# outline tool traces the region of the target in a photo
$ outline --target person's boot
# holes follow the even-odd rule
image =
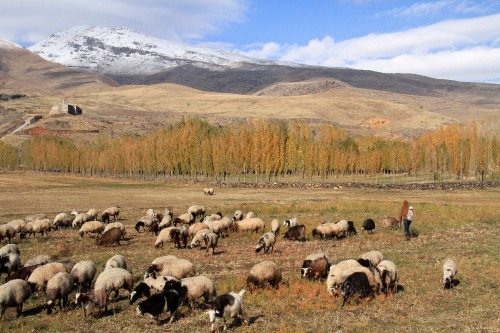
[[[406,238],[407,241],[410,241],[410,236],[407,235]]]

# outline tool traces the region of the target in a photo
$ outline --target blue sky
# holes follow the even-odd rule
[[[422,1],[370,0],[266,0],[71,0],[0,0],[0,37],[27,46],[42,40],[54,32],[78,25],[125,26],[150,35],[182,43],[234,50],[255,57],[317,65],[368,69],[385,72],[409,72],[435,77],[467,81],[500,82],[500,0],[450,0]]]

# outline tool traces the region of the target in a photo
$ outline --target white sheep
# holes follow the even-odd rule
[[[204,239],[205,235],[211,232],[209,228],[205,229],[199,230],[193,238],[190,244],[190,248],[193,248],[201,245]]]
[[[88,215],[89,219],[89,221],[96,220],[97,220],[97,218],[99,214],[98,210],[93,208],[91,209],[89,209],[86,214]]]
[[[79,227],[85,223],[86,222],[91,220],[89,215],[86,213],[80,213],[76,215],[72,222],[72,227],[74,228]]]
[[[387,260],[383,260],[377,265],[377,269],[380,275],[384,292],[387,294],[389,289],[391,289],[393,293],[397,293],[398,283],[399,277],[397,268],[395,264],[391,261]]]
[[[117,228],[121,230],[122,232],[122,239],[126,234],[125,226],[120,222],[114,222],[106,225],[102,233],[104,234],[105,233],[109,230],[114,229],[112,228]]]
[[[249,219],[257,217],[256,216],[256,214],[252,211],[248,212],[245,216],[245,219]]]
[[[288,226],[288,228],[290,228],[298,225],[299,224],[298,219],[297,217],[292,217],[294,218],[285,219],[283,223],[283,226]]]
[[[132,293],[133,287],[133,278],[131,274],[126,270],[122,268],[109,268],[111,269],[104,270],[97,278],[94,286],[94,290],[99,290],[101,289],[105,291],[108,296],[111,291],[115,291],[115,299],[119,294],[119,289],[125,289]]]
[[[106,264],[104,270],[107,270],[113,268],[121,268],[126,270],[127,268],[127,262],[125,257],[121,255],[116,255],[112,257],[106,262]]]
[[[174,240],[171,235],[171,231],[174,230],[178,230],[181,237],[182,238],[187,242],[188,237],[188,231],[186,227],[182,226],[178,227],[168,227],[160,231],[155,242],[155,246],[156,248],[163,247],[163,244],[173,242]]]
[[[211,326],[211,331],[214,332],[217,318],[222,318],[224,323],[223,330],[226,330],[226,317],[234,318],[243,317],[244,322],[248,323],[248,321],[245,317],[245,311],[243,301],[243,296],[245,292],[245,289],[242,289],[239,293],[231,292],[227,293],[216,298],[213,302],[213,309],[207,311],[210,320]]]
[[[23,304],[31,295],[31,290],[29,285],[26,281],[19,279],[14,279],[0,286],[0,317],[3,321],[4,317],[5,311],[8,307],[16,307],[18,318],[22,313]]]
[[[37,220],[46,219],[47,217],[47,215],[45,214],[36,214],[32,215],[29,215],[24,218],[24,219],[27,223],[29,222],[33,222]]]
[[[233,221],[239,221],[243,219],[244,217],[244,213],[240,210],[236,210],[233,215]]]
[[[53,261],[53,259],[51,256],[47,255],[39,255],[37,256],[26,261],[26,262],[24,265],[24,267],[34,266],[37,265],[41,265],[46,264]]]
[[[16,234],[22,232],[24,227],[25,227],[26,223],[25,221],[21,219],[16,219],[18,220],[14,220],[7,223],[7,225],[10,225],[14,230]]]
[[[246,280],[248,289],[251,291],[257,287],[263,287],[268,284],[276,289],[280,288],[279,287],[279,283],[282,278],[282,274],[281,270],[275,262],[269,261],[264,261],[253,266],[248,275]]]
[[[206,248],[206,252],[208,252],[211,247],[212,249],[212,254],[216,253],[215,252],[215,248],[217,247],[219,235],[213,232],[208,232],[204,237],[204,241]]]
[[[10,241],[15,235],[15,231],[13,227],[11,225],[7,224],[4,224],[0,225],[0,241],[2,241],[5,237],[10,243]]]
[[[96,221],[92,221],[86,222],[80,227],[79,233],[80,237],[82,237],[86,234],[100,234],[104,231],[105,227],[104,223],[94,220]]]
[[[203,193],[206,195],[213,195],[214,193],[214,189],[212,188],[203,188]]]
[[[329,271],[326,283],[328,292],[333,295],[338,293],[338,288],[344,283],[345,279],[355,272],[359,272],[364,273],[367,277],[371,287],[373,291],[378,292],[382,284],[379,273],[375,270],[373,271],[366,267],[362,266],[358,263],[353,260],[346,260],[336,265],[332,265]]]
[[[144,276],[149,276],[154,273],[164,276],[171,276],[179,280],[186,277],[193,276],[196,272],[194,265],[190,261],[183,259],[170,259],[172,260],[167,260],[160,263],[156,263],[149,266],[147,272]]]
[[[103,214],[100,215],[103,216],[101,215],[107,216],[109,223],[109,217],[113,216],[115,221],[116,221],[120,213],[120,206],[112,206],[114,207],[110,207],[103,211]]]
[[[377,267],[380,262],[384,259],[383,254],[379,251],[370,251],[365,253],[364,253],[359,257],[358,261],[362,266],[369,267]]]
[[[223,216],[221,212],[217,212],[217,213],[209,215],[204,217],[203,222],[208,222],[221,220]]]
[[[48,281],[55,275],[60,272],[66,272],[66,268],[64,264],[60,263],[56,263],[52,262],[53,263],[48,263],[38,267],[35,269],[28,279],[28,283],[29,283],[33,291],[38,290],[44,290]]]
[[[453,288],[454,286],[454,281],[453,279],[457,273],[458,272],[456,263],[453,259],[449,258],[446,258],[443,264],[443,276],[442,281],[445,289],[446,288]]]
[[[15,253],[19,255],[20,255],[20,253],[18,245],[14,244],[7,244],[1,248],[0,249],[0,256],[6,255],[10,253]]]
[[[173,225],[182,224],[191,224],[195,222],[195,215],[190,212],[189,212],[182,214],[175,218],[172,222]]]
[[[321,239],[330,238],[337,238],[339,237],[341,232],[340,228],[337,224],[329,222],[330,223],[322,223],[312,230],[312,236],[315,237],[320,237]]]
[[[205,214],[205,207],[200,205],[192,205],[194,206],[190,206],[187,211],[193,215],[195,220],[198,216],[202,219],[201,220],[204,218]]]
[[[209,226],[205,223],[198,222],[193,224],[188,228],[188,234],[190,239],[193,239],[194,237],[198,232],[199,231],[205,229],[209,230]]]
[[[349,225],[347,220],[341,220],[336,223],[336,224],[339,228],[339,234],[343,236],[347,236],[348,231],[349,229]]]
[[[43,235],[44,235],[51,231],[52,229],[52,224],[50,220],[48,219],[44,219],[42,220],[37,220],[33,222],[32,223],[33,228],[32,231],[34,234],[39,233]]]
[[[97,268],[94,262],[89,260],[84,260],[86,261],[81,261],[75,264],[71,270],[70,274],[72,278],[73,284],[78,285],[82,288],[90,289],[91,285],[96,273]]]
[[[278,219],[273,219],[271,222],[271,231],[276,235],[280,234],[279,233],[280,227],[280,223]]]
[[[173,215],[171,214],[165,214],[161,221],[159,225],[159,228],[160,230],[171,226],[173,221]]]
[[[186,295],[181,295],[186,297],[188,301],[194,301],[200,298],[204,298],[205,303],[208,303],[211,297],[216,297],[216,291],[215,286],[213,281],[207,277],[202,275],[197,276],[189,277],[181,279],[181,285],[187,289]]]
[[[153,260],[151,264],[162,264],[169,261],[176,259],[179,259],[176,256],[172,255],[165,255],[167,256],[163,256],[157,257],[157,258]]]
[[[267,232],[258,240],[258,244],[255,249],[257,253],[261,251],[262,250],[264,250],[264,254],[268,254],[269,250],[273,251],[274,249],[274,245],[276,241],[276,236],[274,232]]]
[[[243,220],[235,222],[235,228],[239,231],[253,231],[257,232],[266,230],[265,229],[265,224],[262,219],[258,218],[252,218],[246,219],[247,218],[243,219]]]
[[[47,301],[47,314],[51,314],[55,301],[59,300],[59,306],[61,310],[68,305],[68,295],[72,292],[73,286],[73,282],[71,276],[66,272],[60,272],[53,276],[47,283],[46,292],[45,290]]]
[[[68,227],[72,226],[72,223],[75,217],[74,215],[63,212],[56,215],[56,216],[53,221],[53,225],[56,229],[62,227]]]
[[[33,228],[33,222],[27,222],[25,226],[22,229],[22,231],[20,237],[22,238],[26,236],[33,235],[34,237]]]

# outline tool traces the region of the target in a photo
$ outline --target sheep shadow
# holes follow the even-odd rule
[[[397,286],[396,293],[404,292],[405,291],[405,287],[403,285],[399,284]]]
[[[36,306],[36,307],[25,310],[22,312],[22,316],[25,317],[37,315],[41,313],[45,310],[46,310],[46,305],[44,304]]]
[[[419,236],[420,232],[416,229],[412,229],[410,232],[410,237],[413,238],[417,238]]]
[[[216,251],[211,254],[216,256],[220,255],[226,253],[226,251],[221,249],[217,249]]]
[[[445,285],[444,288],[445,289],[452,289],[459,285],[461,283],[460,280],[456,279],[452,279],[450,284],[449,285]]]
[[[228,329],[241,327],[242,326],[244,325],[244,321],[242,318],[238,317],[239,318],[235,318],[227,327]],[[247,326],[249,326],[256,322],[259,318],[264,317],[263,315],[256,315],[258,316],[253,316],[248,318]]]

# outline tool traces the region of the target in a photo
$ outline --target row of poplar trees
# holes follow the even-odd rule
[[[18,162],[30,169],[40,171],[65,172],[92,175],[112,175],[150,178],[169,177],[181,177],[196,178],[203,177],[220,179],[228,177],[239,180],[254,181],[271,180],[282,177],[313,178],[329,179],[334,176],[360,174],[371,175],[384,173],[389,174],[407,174],[411,175],[432,173],[447,174],[458,179],[465,176],[489,173],[499,169],[500,145],[494,133],[479,133],[475,122],[469,126],[451,125],[426,133],[412,140],[393,139],[350,135],[345,131],[330,125],[313,126],[302,122],[276,122],[256,120],[225,126],[212,125],[204,121],[191,119],[182,121],[162,130],[143,136],[130,135],[114,137],[101,135],[92,142],[76,143],[66,138],[51,136],[35,136],[23,148],[23,155]],[[12,152],[0,145],[0,156],[8,155],[6,161],[10,161]]]

